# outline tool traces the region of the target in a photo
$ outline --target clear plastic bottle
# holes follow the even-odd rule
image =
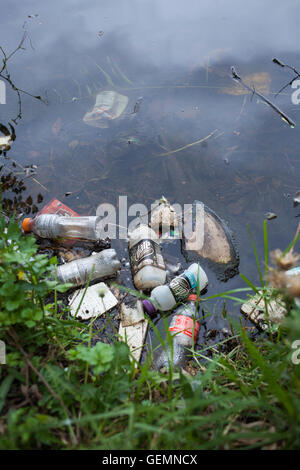
[[[186,271],[179,276],[175,277],[168,285],[161,285],[153,289],[151,293],[150,300],[143,300],[143,304],[146,312],[150,314],[154,313],[158,310],[165,311],[171,310],[178,302],[185,302],[193,290],[197,288],[197,279],[199,274],[199,292],[203,291],[208,286],[208,280],[205,271],[197,263],[193,263]]]
[[[86,283],[90,276],[93,266],[94,268],[92,275],[91,280],[101,279],[112,276],[117,272],[121,265],[119,260],[115,257],[117,256],[115,249],[107,249],[88,257],[75,260],[57,267],[56,276],[58,281],[65,283],[70,283],[74,285],[82,285]]]
[[[173,315],[169,326],[169,330],[172,336],[173,347],[171,349],[171,345],[167,344],[166,348],[161,351],[154,361],[156,370],[160,370],[163,366],[167,371],[172,363],[174,368],[181,368],[186,364],[187,358],[189,353],[186,348],[191,348],[197,339],[200,328],[200,323],[196,319],[196,304],[197,296],[193,294],[189,296],[189,300],[186,305],[180,305]]]
[[[78,239],[91,240],[95,241],[101,239],[101,217],[99,216],[71,217],[61,216],[53,214],[41,214],[34,218],[25,218],[23,221],[23,230],[26,232],[32,232],[42,238],[65,238]]]
[[[164,284],[166,280],[166,271],[164,262],[158,242],[158,236],[153,230],[146,225],[139,225],[129,236],[129,249],[130,261],[134,285],[139,290],[151,289],[154,287]]]

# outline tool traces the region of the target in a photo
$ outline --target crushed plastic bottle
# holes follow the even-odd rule
[[[57,238],[64,238],[88,240],[96,241],[101,239],[101,216],[72,217],[68,217],[51,214],[41,214],[34,218],[25,218],[23,221],[23,228],[24,232],[32,232],[42,238],[56,239]]]
[[[173,315],[169,326],[169,330],[172,336],[173,348],[168,343],[155,360],[155,367],[158,371],[162,368],[169,369],[171,364],[172,364],[174,368],[182,368],[186,363],[188,355],[187,348],[191,348],[196,341],[200,330],[200,323],[196,319],[196,305],[197,295],[193,294],[189,296],[189,300],[186,305],[180,305]]]
[[[126,108],[128,104],[129,100],[127,96],[120,94],[112,90],[107,91],[103,91],[96,96],[96,101],[93,109],[85,114],[83,121],[90,126],[102,128],[107,128],[109,122],[116,119],[120,117]]]
[[[154,314],[157,310],[166,311],[170,310],[179,302],[185,302],[189,296],[197,287],[197,279],[199,274],[199,292],[203,291],[208,286],[208,280],[205,271],[197,263],[193,263],[186,271],[179,276],[175,277],[168,285],[161,285],[153,289],[149,300],[143,300],[144,307],[148,314]]]
[[[88,257],[75,260],[57,267],[56,276],[58,281],[65,283],[70,283],[74,285],[82,285],[86,283],[91,275],[91,281],[105,278],[113,276],[120,268],[121,264],[117,257],[116,251],[113,249],[107,249]]]
[[[146,225],[139,225],[129,236],[129,249],[130,261],[134,285],[139,290],[151,289],[154,287],[164,284],[166,280],[166,271],[164,261],[161,252],[159,244],[157,243],[158,237],[154,231]]]

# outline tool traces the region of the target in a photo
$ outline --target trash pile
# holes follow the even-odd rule
[[[78,241],[83,241],[98,245],[98,251],[82,252],[73,259],[63,254],[61,264],[54,268],[51,277],[61,282],[71,284],[73,290],[68,297],[71,315],[84,321],[98,317],[118,307],[119,328],[118,333],[119,339],[128,343],[134,361],[140,362],[149,326],[147,319],[152,317],[158,312],[162,313],[174,310],[169,327],[173,345],[165,347],[155,358],[155,367],[168,369],[171,361],[174,366],[182,368],[186,361],[186,349],[191,347],[196,343],[200,327],[197,317],[200,295],[208,286],[207,275],[198,262],[205,259],[211,263],[217,263],[219,272],[222,266],[224,271],[238,267],[238,257],[226,227],[214,213],[200,202],[204,216],[202,228],[204,228],[203,247],[197,249],[198,245],[189,245],[186,239],[181,240],[185,249],[194,261],[184,272],[179,263],[167,270],[160,244],[169,243],[179,235],[182,228],[183,215],[176,212],[163,196],[154,207],[149,225],[143,222],[128,234],[128,251],[133,284],[140,293],[137,298],[127,292],[121,299],[118,289],[110,288],[104,281],[115,277],[121,269],[121,262],[117,257],[116,251],[110,247],[109,241],[105,239],[104,224],[101,216],[81,216],[55,198],[49,202],[33,219],[25,218],[22,223],[24,233],[35,233],[39,241],[44,239],[55,240],[70,253]],[[224,251],[221,258],[218,246],[222,247]],[[215,253],[212,249],[213,236],[215,243]],[[197,209],[196,200],[192,208]],[[195,217],[192,210],[189,217]],[[171,279],[167,282],[167,272]]]

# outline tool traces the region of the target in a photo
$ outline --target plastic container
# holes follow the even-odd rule
[[[101,216],[72,217],[68,217],[52,214],[41,214],[34,218],[25,218],[23,221],[23,230],[26,232],[32,232],[42,238],[59,238],[92,240],[95,241],[101,239]]]
[[[199,292],[203,291],[208,286],[208,280],[205,271],[197,263],[193,263],[186,271],[179,276],[175,277],[168,285],[162,285],[155,288],[151,293],[150,300],[143,300],[143,304],[145,309],[148,314],[154,313],[158,310],[165,311],[171,310],[179,302],[185,302],[193,291],[193,290],[197,288],[197,277],[199,272]]]
[[[188,353],[187,348],[191,348],[196,341],[200,330],[200,323],[196,319],[196,303],[197,297],[195,294],[190,296],[187,305],[178,307],[173,315],[169,326],[169,330],[172,336],[173,348],[168,344],[154,360],[155,368],[159,370],[164,367],[168,370],[172,364],[174,368],[181,368],[186,364],[189,352]]]
[[[103,91],[96,96],[96,101],[93,109],[85,114],[83,121],[90,126],[102,128],[107,128],[110,121],[112,121],[120,117],[123,113],[128,105],[129,99],[128,97],[117,92],[113,90],[107,90]]]
[[[119,260],[115,257],[117,256],[115,249],[107,249],[85,258],[83,258],[58,266],[56,273],[57,280],[63,283],[70,283],[74,285],[84,285],[88,280],[94,265],[94,269],[91,277],[91,281],[105,278],[113,276],[117,272],[121,265]]]
[[[129,250],[131,269],[135,287],[139,290],[144,290],[151,289],[157,286],[164,284],[166,280],[166,271],[164,261],[161,252],[159,244],[157,243],[158,237],[156,233],[146,225],[139,225],[129,236]]]

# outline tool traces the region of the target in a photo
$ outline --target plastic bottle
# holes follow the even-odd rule
[[[90,276],[93,266],[94,268],[91,278],[93,280],[109,277],[114,275],[121,266],[120,262],[116,257],[117,255],[115,249],[107,249],[85,258],[78,259],[62,265],[58,266],[56,274],[57,280],[64,283],[70,283],[74,285],[82,285],[86,283]]]
[[[172,317],[169,327],[169,330],[172,336],[173,348],[168,344],[161,352],[155,360],[155,368],[159,371],[162,367],[169,369],[171,362],[174,368],[182,368],[186,362],[188,354],[187,348],[191,348],[197,339],[200,328],[200,323],[194,319],[196,319],[196,304],[197,296],[193,294],[189,296],[189,300],[186,305],[182,305],[177,309]]]
[[[26,232],[32,232],[42,238],[65,238],[91,240],[95,241],[101,239],[101,217],[99,216],[71,217],[61,216],[53,214],[41,214],[34,218],[25,218],[23,221],[23,230]]]
[[[199,274],[199,291],[201,292],[207,287],[208,281],[205,271],[197,263],[193,263],[186,271],[179,276],[175,277],[168,285],[160,286],[156,287],[151,293],[150,300],[143,300],[143,304],[146,311],[150,314],[155,313],[158,309],[164,311],[170,310],[179,302],[185,302],[193,290],[197,288],[197,277]]]
[[[158,237],[156,233],[146,225],[139,225],[129,236],[129,251],[132,274],[135,287],[139,290],[151,289],[154,287],[164,284],[166,280],[166,271],[164,261],[161,252],[159,244],[157,243]]]

